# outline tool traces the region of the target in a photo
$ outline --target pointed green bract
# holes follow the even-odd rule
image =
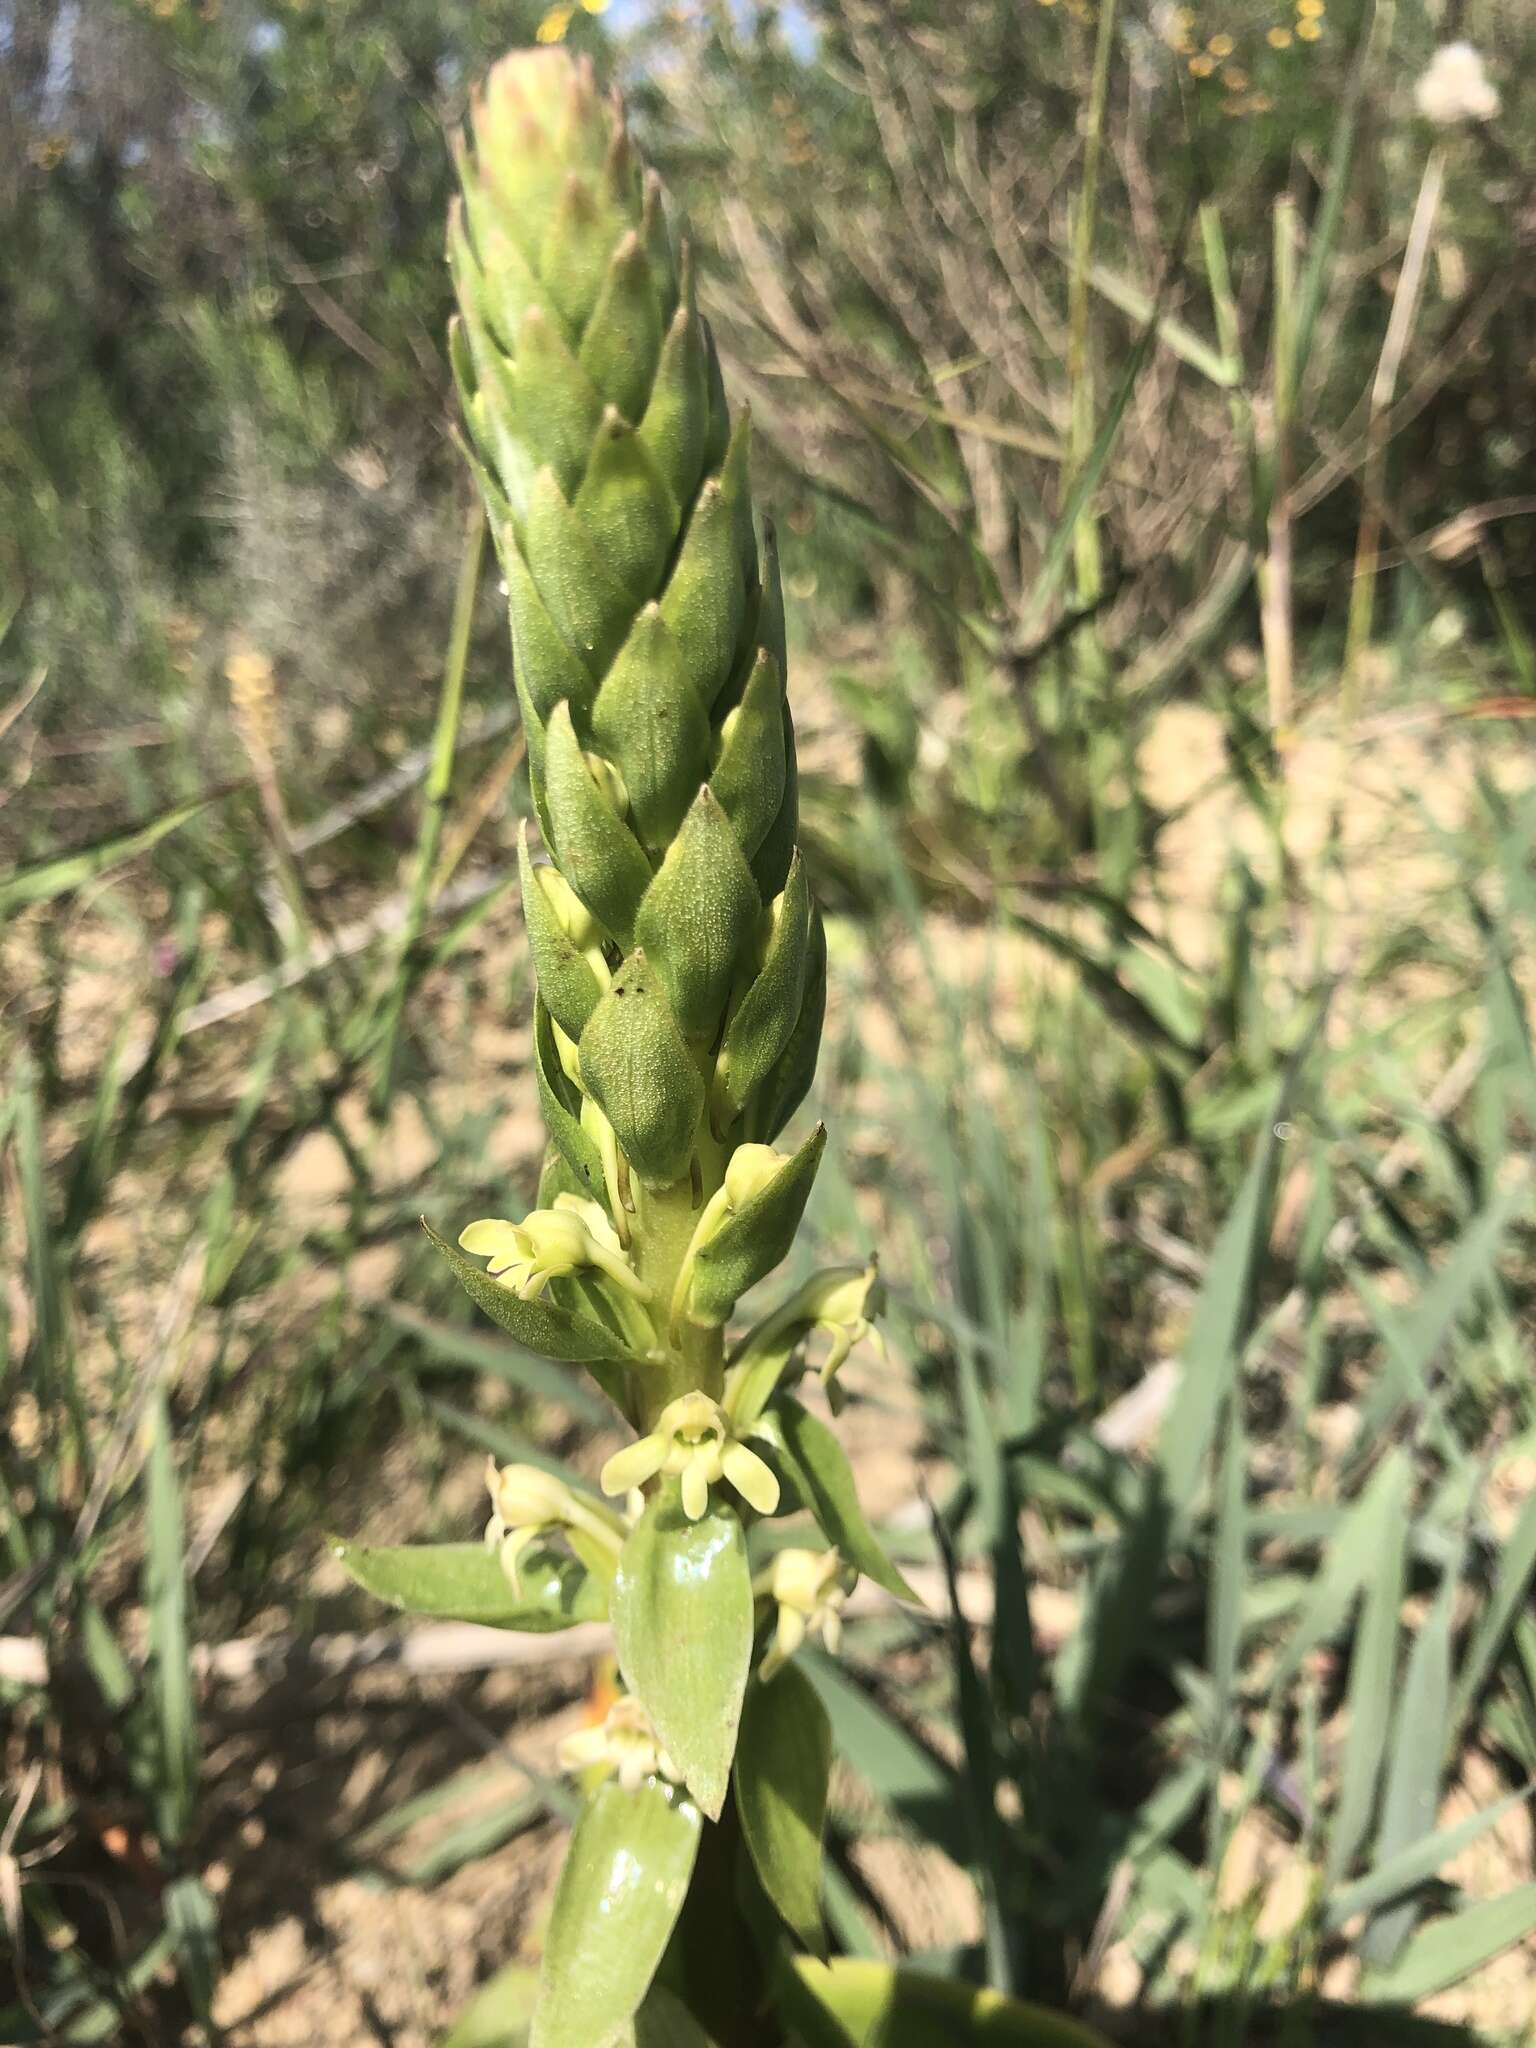
[[[614,1128],[619,1144],[641,1178],[648,1186],[667,1187],[687,1174],[704,1099],[703,1084],[644,950],[636,949],[620,967],[609,990],[596,1007],[580,1040],[583,1085]]]
[[[761,914],[761,900],[730,821],[706,784],[699,792],[644,899],[636,919],[636,935],[647,948],[665,984],[678,1025],[686,1038],[708,1045],[716,1036],[731,984]]]
[[[826,1127],[819,1124],[795,1155],[784,1162],[775,1175],[696,1250],[686,1312],[699,1324],[724,1325],[740,1295],[770,1272],[788,1252],[801,1219],[825,1145]]]

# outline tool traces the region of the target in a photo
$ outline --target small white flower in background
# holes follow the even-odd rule
[[[633,1794],[647,1779],[659,1777],[673,1783],[681,1782],[679,1773],[657,1738],[653,1724],[639,1700],[626,1694],[614,1702],[601,1723],[578,1731],[562,1739],[557,1752],[561,1769],[575,1774],[599,1766],[604,1776],[616,1774],[623,1789]]]
[[[762,1662],[759,1676],[766,1683],[799,1649],[808,1636],[818,1636],[830,1654],[836,1654],[841,1639],[842,1611],[857,1576],[834,1548],[821,1553],[791,1548],[777,1553],[767,1578],[767,1590],[778,1606],[774,1640]]]
[[[610,1497],[626,1494],[662,1472],[680,1478],[683,1509],[689,1520],[700,1520],[707,1508],[710,1487],[725,1479],[761,1514],[772,1515],[779,1502],[779,1484],[768,1465],[733,1433],[725,1408],[697,1389],[674,1400],[660,1412],[653,1431],[611,1456],[600,1475],[601,1490]]]
[[[1499,114],[1501,102],[1499,92],[1487,76],[1482,56],[1472,44],[1462,41],[1440,47],[1416,85],[1415,98],[1420,113],[1436,126],[1450,126],[1466,121],[1488,122]]]

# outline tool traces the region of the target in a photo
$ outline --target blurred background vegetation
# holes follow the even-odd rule
[[[570,1665],[402,1671],[324,1558],[327,1527],[397,1539],[476,1533],[480,1455],[602,1459],[597,1408],[466,1317],[420,1251],[419,1213],[442,1225],[532,1196],[538,1138],[511,847],[526,793],[500,611],[458,457],[444,343],[450,131],[472,80],[508,45],[565,33],[623,85],[695,243],[732,391],[754,409],[759,497],[784,546],[808,845],[831,925],[834,998],[818,1099],[841,1148],[812,1214],[823,1252],[883,1256],[893,1357],[853,1362],[848,1424],[870,1501],[934,1594],[926,1623],[871,1611],[821,1684],[852,1765],[838,1789],[830,1913],[845,1948],[931,1956],[1145,2042],[1530,2039],[1536,1875],[1526,1800],[1536,1768],[1536,1408],[1531,1395],[1536,504],[1536,17],[1518,0],[821,0],[550,8],[535,0],[24,0],[0,15],[0,313],[8,402],[0,433],[0,1345],[3,1349],[0,1882],[6,2040],[433,2041],[482,1977],[536,1943],[562,1795],[548,1760],[591,1675]],[[1426,88],[1437,47],[1465,39],[1487,71]]]

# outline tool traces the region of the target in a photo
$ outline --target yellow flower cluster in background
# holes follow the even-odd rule
[[[562,41],[578,11],[578,0],[561,0],[561,4],[551,7],[540,21],[536,33],[537,39],[542,45]],[[579,0],[580,10],[595,16],[606,11],[610,0]]]
[[[1228,116],[1269,112],[1274,102],[1268,93],[1253,90],[1249,64],[1236,60],[1242,57],[1238,36],[1219,26],[1209,31],[1195,5],[1164,7],[1156,17],[1162,38],[1174,53],[1185,60],[1189,75],[1200,80],[1212,80],[1227,93],[1221,107]],[[1275,22],[1262,34],[1268,52],[1285,52],[1298,43],[1316,43],[1324,33],[1327,0],[1293,0],[1289,20]],[[1266,56],[1266,48],[1260,46],[1255,54],[1260,61]]]

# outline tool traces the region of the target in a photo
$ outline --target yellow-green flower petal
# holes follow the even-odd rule
[[[707,1468],[703,1460],[696,1458],[688,1462],[681,1476],[681,1497],[685,1514],[690,1521],[698,1521],[708,1509],[709,1483]]]
[[[780,1496],[779,1481],[765,1462],[746,1445],[734,1439],[727,1439],[721,1450],[721,1463],[726,1477],[747,1502],[761,1515],[772,1515],[778,1507]]]
[[[463,1250],[476,1256],[516,1258],[520,1256],[518,1226],[504,1219],[483,1219],[471,1223],[459,1234],[458,1243]]]
[[[522,1554],[534,1541],[539,1533],[538,1526],[528,1525],[510,1531],[501,1540],[498,1552],[500,1565],[516,1596],[521,1597],[520,1564]]]
[[[642,1486],[662,1469],[670,1447],[667,1440],[655,1434],[645,1437],[613,1454],[602,1468],[599,1479],[600,1488],[606,1496],[616,1497]]]

